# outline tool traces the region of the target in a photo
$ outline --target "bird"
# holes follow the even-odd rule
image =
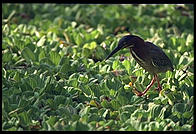
[[[136,35],[125,35],[120,39],[116,48],[107,56],[105,60],[109,59],[112,56],[120,50],[124,48],[126,48],[130,49],[130,52],[132,56],[140,66],[144,68],[144,70],[145,70],[150,73],[153,77],[150,83],[143,92],[139,91],[135,92],[138,96],[142,96],[146,94],[146,93],[152,86],[155,82],[156,80],[158,84],[158,90],[161,91],[162,89],[158,76],[159,73],[164,73],[168,71],[173,71],[174,70],[173,65],[171,61],[167,55],[166,55],[162,49],[151,42],[147,41],[145,41],[140,37]]]

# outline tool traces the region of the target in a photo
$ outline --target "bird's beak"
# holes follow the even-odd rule
[[[122,47],[117,46],[107,57],[105,60],[109,59],[109,58],[121,49]]]

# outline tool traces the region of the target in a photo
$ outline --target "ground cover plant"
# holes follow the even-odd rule
[[[2,7],[2,130],[10,131],[31,130],[60,130],[68,131],[83,130],[88,131],[93,130],[97,131],[101,130],[120,131],[189,131],[193,130],[194,123],[193,112],[193,99],[194,74],[193,25],[193,5],[136,5],[85,5],[43,4],[3,4]],[[174,72],[167,72],[159,75],[163,89],[160,93],[152,89],[157,87],[156,83],[145,96],[140,97],[136,95],[133,90],[133,85],[142,91],[150,82],[152,76],[137,64],[126,48],[122,50],[106,61],[104,59],[116,46],[121,37],[127,33],[137,35],[161,47],[171,60],[174,66]]]

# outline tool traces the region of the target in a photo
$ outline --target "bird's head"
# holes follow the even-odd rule
[[[122,37],[118,43],[118,46],[107,56],[106,60],[108,59],[113,55],[120,50],[124,48],[133,48],[142,44],[143,44],[144,40],[137,36],[133,35],[127,35],[123,37]]]

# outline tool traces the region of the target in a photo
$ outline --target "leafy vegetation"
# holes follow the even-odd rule
[[[193,89],[194,83],[193,64],[194,60],[193,41],[193,5],[82,5],[33,4],[3,4],[2,9],[2,120],[2,129],[7,131],[32,130],[86,130],[145,131],[165,131],[184,130],[188,131],[193,130],[193,124],[194,120],[193,115]],[[131,81],[133,85],[142,91],[150,82],[152,76],[138,65],[131,55],[128,49],[124,49],[116,54],[107,61],[104,60],[117,44],[120,38],[128,32],[139,36],[146,40],[150,41],[162,48],[172,61],[174,65],[174,72],[168,72],[159,74],[163,89],[160,93],[154,90],[157,86],[156,83],[152,88],[145,96],[141,97],[135,95],[132,86],[128,83]]]

